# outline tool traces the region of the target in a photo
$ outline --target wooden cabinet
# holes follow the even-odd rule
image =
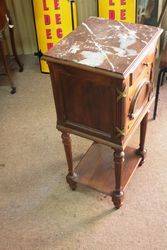
[[[16,92],[16,88],[13,82],[8,65],[7,58],[6,59],[6,54],[5,35],[5,31],[7,27],[9,30],[10,39],[11,43],[12,51],[17,64],[18,64],[19,68],[19,71],[22,72],[23,70],[23,66],[18,57],[15,45],[14,30],[14,26],[8,10],[6,6],[6,4],[5,0],[1,0],[0,3],[0,55],[2,58],[2,62],[4,67],[5,75],[7,75],[9,81],[11,86],[11,94],[15,94]]]
[[[72,188],[75,189],[77,181],[112,196],[113,202],[118,209],[122,204],[124,193],[124,189],[130,177],[138,165],[144,162],[144,146],[148,113],[149,108],[153,100],[153,82],[156,44],[162,30],[158,28],[136,24],[127,24],[119,22],[113,22],[106,19],[91,17],[73,32],[65,38],[56,46],[50,50],[44,55],[48,63],[50,71],[57,114],[57,128],[61,131],[66,153],[69,169],[67,180]],[[69,135],[71,133],[90,139],[95,142],[88,151],[75,170],[72,164],[72,156]],[[129,139],[141,122],[141,132],[140,145],[138,150],[132,149],[127,146]],[[112,157],[111,148],[115,150],[114,157]],[[111,167],[115,163],[115,168]]]
[[[0,3],[0,31],[2,31],[5,27],[7,24],[7,16],[8,12],[6,6],[6,4],[4,0],[1,0]]]

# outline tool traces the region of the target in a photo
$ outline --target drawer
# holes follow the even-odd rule
[[[135,84],[138,79],[141,75],[147,75],[148,79],[150,79],[151,75],[152,66],[154,61],[155,55],[155,53],[153,53],[145,57],[142,61],[130,76],[130,85],[131,85]]]
[[[138,85],[137,87],[134,95],[129,106],[129,110],[128,115],[130,120],[133,120],[137,118],[140,114],[143,109],[147,103],[148,103],[150,94],[151,86],[151,82],[146,78],[144,78]]]

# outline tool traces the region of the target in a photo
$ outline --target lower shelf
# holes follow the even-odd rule
[[[106,194],[111,195],[115,188],[115,175],[113,157],[113,150],[109,147],[101,144],[93,143],[89,149],[79,163],[75,169],[75,177],[69,177],[74,181],[85,185],[96,190]],[[136,149],[129,147],[125,148],[125,158],[123,172],[123,190],[125,188],[135,170],[138,166],[142,158],[136,154]]]

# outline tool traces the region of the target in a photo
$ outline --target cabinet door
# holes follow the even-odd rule
[[[109,76],[105,76],[96,72],[90,72],[82,69],[78,69],[63,65],[63,66],[57,64],[49,63],[51,71],[52,84],[57,113],[57,125],[65,127],[69,129],[89,135],[104,139],[108,141],[112,141],[117,144],[121,139],[115,134],[117,123],[116,119],[120,120],[119,116],[119,112],[117,106],[117,97],[116,86],[121,85],[122,79],[117,79],[113,77]]]
[[[34,14],[36,29],[37,38],[38,46],[38,51],[39,59],[42,55],[42,54],[52,47],[53,47],[53,45],[57,43],[64,37],[70,33],[76,26],[76,6],[75,1],[65,0],[33,0]],[[41,71],[44,72],[49,72],[48,67],[45,61],[41,60],[40,59]]]

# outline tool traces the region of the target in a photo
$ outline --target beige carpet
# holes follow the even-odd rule
[[[155,249],[167,249],[167,84],[161,88],[161,93],[158,117],[156,121],[150,121],[147,137],[148,156],[145,165],[136,171],[128,187],[124,206],[119,210],[114,210],[111,199],[95,191],[79,186],[75,192],[71,191],[65,181],[65,177],[67,173],[67,167],[60,134],[56,129],[56,115],[49,76],[40,73],[37,64],[30,56],[25,59],[25,69],[23,73],[16,72],[13,76],[17,86],[17,95],[10,95],[8,86],[0,87],[0,250],[41,250],[68,249],[72,250],[89,249],[112,249],[116,250]],[[90,145],[89,141],[72,135],[74,160],[76,162]],[[130,144],[138,144],[137,133]]]

